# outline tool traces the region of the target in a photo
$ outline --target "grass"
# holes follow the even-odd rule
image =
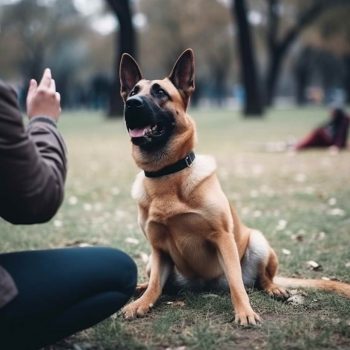
[[[267,152],[266,144],[276,150],[281,142],[302,136],[314,126],[326,118],[327,110],[311,109],[274,110],[262,120],[251,119],[243,120],[233,111],[191,111],[198,125],[199,139],[197,153],[209,153],[217,157],[218,173],[227,196],[236,206],[240,215],[247,224],[263,231],[279,255],[281,276],[330,277],[350,282],[350,152],[346,151],[336,155],[324,150],[310,151],[294,155],[283,152]],[[334,295],[312,291],[306,291],[304,304],[295,306],[273,300],[260,292],[252,291],[250,296],[253,306],[265,320],[262,326],[243,328],[234,325],[231,303],[227,294],[184,294],[173,299],[164,295],[147,317],[126,323],[120,316],[111,318],[70,338],[64,343],[55,345],[50,349],[194,349],[350,349],[350,301]],[[48,224],[20,227],[0,222],[2,251],[60,247],[81,242],[119,247],[129,253],[138,264],[140,282],[146,279],[142,257],[150,249],[138,227],[136,205],[129,194],[133,179],[138,170],[131,159],[129,141],[122,120],[108,121],[96,114],[82,112],[62,115],[60,128],[65,137],[69,151],[69,173],[67,181],[65,202],[56,217]],[[310,270],[306,264],[311,259],[322,265],[320,270]]]

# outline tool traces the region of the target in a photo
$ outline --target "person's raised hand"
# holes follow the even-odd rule
[[[52,78],[50,69],[46,68],[43,74],[43,76],[38,86],[36,80],[31,79],[27,96],[27,114],[30,119],[36,116],[46,116],[58,120],[61,112],[60,99],[60,94],[56,90],[55,80]]]

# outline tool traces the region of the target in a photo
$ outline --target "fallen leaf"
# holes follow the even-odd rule
[[[92,209],[92,205],[89,203],[84,203],[83,207],[85,211],[91,211]]]
[[[316,235],[314,239],[317,240],[324,240],[326,237],[326,233],[322,231],[317,234]]]
[[[71,205],[75,205],[79,202],[78,201],[77,197],[73,196],[70,196],[68,199],[68,203]]]
[[[345,211],[343,209],[339,208],[334,208],[328,211],[329,216],[330,215],[335,216],[345,216]]]
[[[100,242],[94,241],[95,240],[88,242],[80,240],[76,240],[74,241],[70,241],[65,244],[66,247],[76,246],[79,247],[89,247],[100,244]]]
[[[337,202],[336,198],[332,198],[334,197],[330,198],[328,201],[328,203],[330,206],[334,206]]]
[[[335,281],[340,281],[337,277],[333,276],[327,277],[325,276],[321,278],[322,280]]]
[[[140,252],[137,256],[145,263],[147,263],[149,260],[149,255],[143,252]]]
[[[139,244],[139,240],[131,237],[129,237],[125,239],[125,242],[135,245]]]
[[[256,217],[261,217],[262,216],[262,212],[259,210],[255,210],[253,213],[253,217],[258,218]]]
[[[282,220],[279,220],[277,225],[276,228],[277,231],[281,231],[285,229],[287,225],[288,222],[286,220],[280,219]]]
[[[58,228],[63,226],[63,224],[61,220],[56,219],[56,220],[53,221],[53,225]]]
[[[219,296],[217,294],[209,293],[205,294],[202,296],[205,298],[216,298]]]
[[[306,291],[297,289],[290,289],[292,290],[288,290],[288,291],[291,296],[295,295],[299,295],[304,296],[304,297],[308,295]]]
[[[184,307],[186,305],[184,301],[170,301],[166,302],[167,305],[171,305],[177,307]]]
[[[307,261],[307,265],[311,270],[316,271],[321,271],[323,270],[322,266],[315,261],[311,260],[309,261]]]
[[[288,298],[286,302],[287,303],[294,306],[299,306],[305,304],[305,300],[304,296],[303,296],[299,294],[295,294]]]

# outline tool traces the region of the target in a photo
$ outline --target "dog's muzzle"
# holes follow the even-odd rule
[[[144,108],[144,103],[142,98],[138,96],[131,96],[133,97],[129,97],[126,102],[126,109],[140,109]]]
[[[162,110],[159,105],[155,103],[152,99],[146,96],[131,96],[126,100],[125,107],[125,121],[132,143],[139,146],[144,146],[148,144],[160,145],[165,143],[173,127],[174,121],[173,117],[170,117],[169,112]]]

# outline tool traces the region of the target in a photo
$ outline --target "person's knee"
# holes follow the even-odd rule
[[[96,248],[101,250],[101,257],[106,267],[109,271],[109,275],[111,276],[113,285],[118,289],[123,291],[126,295],[130,296],[134,293],[137,281],[137,268],[135,263],[130,256],[125,253],[124,252],[114,248]]]
[[[137,281],[137,268],[136,264],[132,258],[128,255],[125,253],[120,251],[116,251],[118,254],[119,259],[118,259],[120,268],[118,268],[118,271],[122,271],[121,274],[124,280],[125,280],[124,284],[125,288],[124,290],[127,295],[131,296],[134,292],[136,287]]]

